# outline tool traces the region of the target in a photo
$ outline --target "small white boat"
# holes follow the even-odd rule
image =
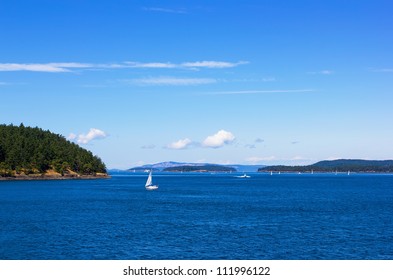
[[[245,174],[245,172],[243,175],[237,176],[235,177],[240,178],[250,178],[250,176]]]
[[[153,185],[152,178],[152,171],[151,169],[147,180],[145,186],[146,190],[154,190],[158,189],[158,185]]]

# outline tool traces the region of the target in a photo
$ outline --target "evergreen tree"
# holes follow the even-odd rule
[[[0,125],[0,176],[10,176],[13,172],[29,174],[34,173],[45,173],[47,170],[52,169],[63,175],[69,171],[73,171],[83,175],[84,174],[106,173],[106,168],[104,163],[90,152],[67,140],[63,136],[46,131],[39,128],[24,127],[23,122],[20,126],[8,125]]]

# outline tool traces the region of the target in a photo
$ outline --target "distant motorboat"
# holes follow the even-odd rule
[[[244,173],[243,175],[237,176],[235,177],[240,178],[250,178],[250,176]]]
[[[145,186],[146,190],[154,190],[158,189],[158,185],[154,185],[152,181],[152,171],[151,169],[147,180]]]

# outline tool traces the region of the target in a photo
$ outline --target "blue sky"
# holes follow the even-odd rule
[[[101,157],[109,168],[127,168],[141,164],[168,161],[256,164],[306,164],[326,159],[346,158],[393,159],[393,33],[392,1],[248,1],[158,1],[26,0],[16,1],[0,0],[0,123],[36,126],[61,134]]]

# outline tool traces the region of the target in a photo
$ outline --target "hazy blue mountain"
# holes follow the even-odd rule
[[[281,165],[273,166],[269,166],[262,168],[258,169],[258,171],[263,172],[277,171],[290,172],[309,172],[313,171],[318,172],[345,172],[349,171],[354,172],[383,172],[381,173],[389,172],[389,173],[393,172],[393,160],[370,160],[348,159],[340,159],[338,160],[327,160],[321,161],[311,165],[301,166],[285,166]]]
[[[198,166],[192,165],[184,165],[173,167],[169,167],[164,169],[163,171],[168,172],[236,172],[235,168],[222,165],[211,164],[208,164],[204,165],[196,165]]]
[[[135,171],[140,172],[146,170],[151,169],[155,171],[162,171],[167,168],[177,167],[182,166],[207,166],[216,165],[218,164],[206,163],[194,163],[180,162],[169,161],[165,162],[161,162],[153,164],[149,164],[131,168],[126,170],[129,171]],[[228,165],[220,165],[223,166],[228,167],[236,169],[236,171],[241,172],[257,172],[259,168],[262,168],[266,166],[262,165],[248,165],[230,164]]]

